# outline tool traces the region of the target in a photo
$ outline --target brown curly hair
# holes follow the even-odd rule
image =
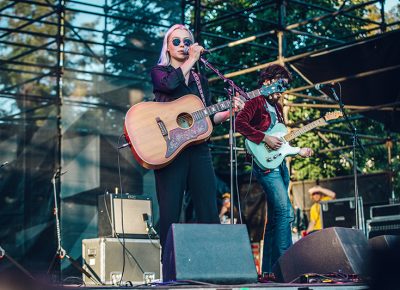
[[[263,85],[263,84],[265,80],[269,80],[283,78],[288,79],[289,82],[293,81],[292,80],[292,76],[291,74],[285,67],[278,64],[271,64],[261,71],[259,77],[259,82],[258,82],[260,86]]]

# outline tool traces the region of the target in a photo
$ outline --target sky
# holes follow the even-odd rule
[[[388,11],[396,5],[399,4],[400,1],[398,0],[386,0],[385,5],[385,11]]]

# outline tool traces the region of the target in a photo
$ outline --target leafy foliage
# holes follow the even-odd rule
[[[208,47],[217,49],[208,59],[225,73],[228,73],[274,61],[278,56],[278,42],[275,31],[280,30],[287,25],[294,27],[291,32],[284,32],[283,43],[283,56],[289,56],[333,46],[368,35],[367,30],[373,26],[379,30],[380,26],[369,24],[368,19],[376,20],[377,8],[373,5],[356,9],[348,9],[365,1],[336,1],[320,0],[302,4],[289,3],[280,19],[280,8],[277,3],[269,4],[265,1],[238,1],[225,2],[215,1],[214,5],[208,5],[202,16],[202,35],[204,44]],[[331,131],[343,132],[343,134],[314,130],[296,139],[292,144],[302,147],[311,147],[316,153],[314,157],[305,159],[296,157],[291,159],[292,178],[296,180],[325,178],[352,174],[353,157],[351,148],[352,140],[347,123],[337,122],[326,127]],[[357,146],[357,168],[360,173],[368,173],[390,169],[388,163],[385,144],[387,138],[398,139],[398,135],[385,130],[384,125],[371,120],[364,116],[359,115],[352,121],[360,134],[368,136],[360,139],[365,149],[365,153]],[[323,109],[319,110],[305,107],[289,107],[287,114],[288,126],[300,123],[300,126],[324,115],[329,110]],[[257,89],[257,72],[252,72],[233,78],[236,84],[248,90]],[[230,157],[219,153],[214,159],[217,170],[227,170]],[[225,84],[219,81],[214,81],[215,75],[208,71],[217,100],[220,100]],[[228,47],[226,43],[255,35],[262,35],[245,44]],[[288,95],[285,102],[316,104],[316,102]],[[215,136],[228,134],[228,125],[223,125],[215,129]],[[294,72],[293,87],[306,84],[300,76]],[[214,144],[227,147],[227,139],[215,138]],[[333,17],[324,17],[335,10],[346,10]],[[245,158],[241,154],[239,168],[246,168]],[[398,166],[398,155],[392,161],[394,171]],[[243,138],[237,138],[237,146],[243,146]],[[396,12],[391,11],[388,17],[395,19]],[[313,21],[317,17],[322,18],[318,21]],[[366,138],[373,135],[378,138]],[[399,182],[395,185],[399,188]],[[345,147],[340,150],[334,149]]]

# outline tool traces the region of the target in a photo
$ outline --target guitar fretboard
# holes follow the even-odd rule
[[[230,100],[226,100],[213,105],[209,106],[197,111],[193,112],[192,115],[195,121],[202,119],[207,116],[209,116],[221,111],[226,110],[230,108]],[[247,99],[252,99],[258,96],[262,95],[262,94],[259,88],[250,92],[246,93]]]
[[[308,124],[297,130],[292,132],[285,135],[284,138],[287,142],[289,142],[294,139],[307,132],[315,128],[315,127],[322,126],[326,125],[327,123],[323,117],[321,118]]]

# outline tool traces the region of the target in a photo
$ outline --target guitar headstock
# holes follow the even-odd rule
[[[288,86],[287,80],[283,79],[280,79],[278,80],[267,86],[268,85],[263,85],[260,89],[261,94],[265,96],[272,95],[270,94],[277,93],[282,93],[287,90],[287,84]]]
[[[342,112],[338,111],[333,111],[335,112],[330,112],[326,113],[324,117],[325,121],[328,121],[333,120],[339,118],[343,116]]]

